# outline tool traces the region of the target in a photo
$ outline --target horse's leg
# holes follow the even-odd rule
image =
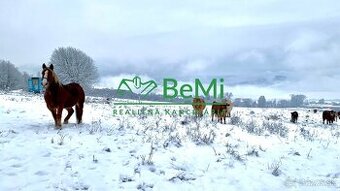
[[[61,123],[61,118],[62,114],[63,106],[60,106],[56,108],[56,126],[60,128],[61,128],[62,124]]]
[[[222,115],[223,113],[222,117],[223,115],[224,124],[226,124],[226,119],[227,111],[225,110],[224,109]]]
[[[67,112],[68,110],[68,115],[66,116],[64,120],[64,124],[68,124],[68,121],[70,117],[71,117],[74,112],[74,110],[71,106],[70,108],[66,108]]]
[[[55,127],[57,123],[56,120],[56,114],[55,109],[49,109],[52,114],[55,124]]]
[[[77,122],[78,124],[82,122],[83,107],[83,102],[79,103],[77,103],[76,106],[76,112]]]

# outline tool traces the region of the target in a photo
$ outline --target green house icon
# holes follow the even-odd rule
[[[120,90],[127,90],[133,93],[144,95],[147,95],[153,91],[157,86],[156,82],[154,80],[150,80],[145,82],[142,82],[141,78],[138,76],[136,76],[132,79],[122,79],[119,85],[118,89],[118,91],[122,92],[124,92]]]

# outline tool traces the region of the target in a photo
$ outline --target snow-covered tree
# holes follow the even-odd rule
[[[30,77],[33,77],[28,74],[29,73],[23,72],[22,77],[22,83],[21,87],[25,90],[28,90],[28,79],[32,78]],[[40,73],[39,76],[41,75]]]
[[[267,105],[265,96],[260,96],[258,100],[258,107],[267,107]]]
[[[3,60],[0,60],[0,89],[4,90],[10,90],[14,89],[23,88],[23,77],[19,70],[14,66],[11,62]]]
[[[294,107],[298,107],[303,105],[305,100],[307,97],[304,95],[297,95],[291,94],[291,106]]]
[[[80,50],[72,47],[61,47],[54,50],[50,59],[50,64],[54,65],[55,69],[54,69],[62,83],[67,83],[76,82],[82,85],[86,89],[91,88],[98,78],[98,72],[93,60],[93,59]]]
[[[319,100],[318,103],[321,104],[325,104],[325,98],[324,100],[323,98]]]
[[[225,98],[229,100],[231,100],[231,99],[233,96],[232,92],[226,92],[224,95]]]

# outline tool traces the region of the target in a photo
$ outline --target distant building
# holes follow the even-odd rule
[[[31,92],[37,93],[41,93],[43,89],[42,84],[41,78],[37,77],[30,77],[32,78],[28,79],[28,91]]]

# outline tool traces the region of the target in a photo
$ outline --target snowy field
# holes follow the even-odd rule
[[[36,191],[45,190],[146,190],[238,190],[340,190],[340,147],[339,140],[340,134],[339,121],[331,125],[322,125],[321,112],[314,113],[304,109],[279,109],[233,108],[232,117],[227,119],[227,124],[212,123],[209,115],[197,120],[189,116],[113,116],[113,110],[117,107],[100,98],[87,98],[84,110],[83,124],[79,125],[75,124],[75,115],[71,117],[69,124],[63,126],[62,130],[55,130],[52,117],[45,105],[42,95],[11,93],[0,93],[0,191],[19,190],[29,190]],[[299,111],[298,124],[290,123],[290,111]],[[174,108],[177,106],[154,106]],[[123,109],[129,106],[119,106]],[[66,116],[66,109],[62,114]]]

